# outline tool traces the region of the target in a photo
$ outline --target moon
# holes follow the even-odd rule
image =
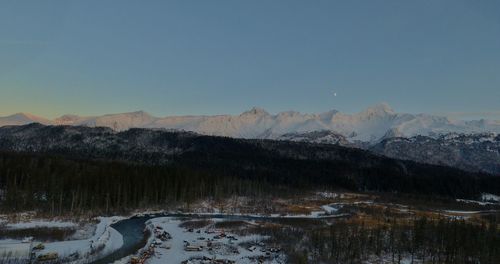
[[[333,94],[335,98],[337,95],[337,93],[335,92]]]

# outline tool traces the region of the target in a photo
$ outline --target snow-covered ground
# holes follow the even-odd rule
[[[0,263],[2,259],[26,259],[29,255],[30,247],[30,243],[21,243],[21,241],[9,239],[3,239],[5,240],[0,240]]]
[[[23,241],[10,239],[0,240],[0,256],[8,256],[14,258],[29,258],[30,246],[34,246],[40,243],[44,244],[44,249],[35,251],[36,256],[52,253],[56,253],[60,259],[71,257],[75,260],[80,259],[88,260],[99,258],[112,252],[120,248],[123,244],[123,240],[122,235],[109,225],[123,219],[122,217],[99,217],[99,222],[94,233],[91,237],[84,239],[43,243],[43,241],[34,241],[31,243],[23,243]],[[7,224],[8,228],[15,228],[19,229],[36,227],[43,228],[64,228],[78,226],[74,223],[68,222],[33,221],[13,224]]]
[[[90,228],[88,223],[83,229],[81,224],[73,222],[57,220],[44,220],[27,218],[20,222],[3,224],[5,228],[14,229],[43,228],[70,228],[77,229],[77,235],[72,236],[71,240],[51,242],[37,241],[31,243],[24,243],[20,240],[0,240],[0,256],[10,256],[18,258],[29,257],[30,247],[43,243],[44,249],[35,251],[36,256],[53,253],[57,253],[59,259],[74,260],[83,259],[87,261],[100,258],[120,248],[123,244],[123,236],[109,225],[125,218],[121,217],[100,217],[98,225]],[[218,257],[220,253],[208,252],[190,252],[184,251],[184,240],[189,241],[196,240],[200,234],[186,232],[178,226],[180,221],[165,217],[150,219],[152,225],[164,225],[165,229],[170,229],[172,236],[180,237],[175,241],[181,244],[172,244],[170,252],[164,248],[158,249],[157,256],[171,252],[182,252],[175,259],[195,257]],[[215,210],[211,213],[188,213],[184,215],[201,216],[208,217],[217,215],[213,221],[224,221],[218,217],[247,217],[255,219],[280,218],[323,218],[336,216],[339,206],[333,204],[322,206],[308,214],[261,214],[225,213]],[[239,253],[225,256],[227,260],[238,260],[238,264],[244,259],[245,263],[252,263],[249,257],[256,257],[265,255],[266,251],[260,252],[258,247],[252,251],[238,246],[238,243],[262,240],[264,238],[257,236],[239,237],[237,242],[229,244],[229,240],[222,244],[231,250],[236,248]],[[157,215],[163,213],[160,211],[153,211],[145,213],[143,211],[140,215]],[[152,258],[153,263],[158,263],[159,259],[155,262]],[[170,253],[169,255],[178,255]],[[93,231],[93,234],[88,234]]]
[[[265,245],[267,238],[259,235],[242,236],[229,233],[237,229],[214,230],[213,222],[236,221],[251,225],[278,219],[296,218],[313,219],[323,219],[346,216],[345,211],[352,215],[353,205],[364,207],[373,205],[379,208],[391,208],[410,214],[414,210],[405,205],[393,203],[379,203],[369,197],[363,197],[354,199],[345,195],[323,192],[316,195],[320,197],[328,197],[324,200],[310,200],[304,199],[302,203],[291,203],[296,207],[287,207],[290,203],[283,201],[284,206],[276,206],[277,210],[226,210],[227,206],[221,206],[224,210],[213,207],[214,203],[206,205],[205,210],[191,209],[191,213],[157,210],[137,212],[137,215],[151,218],[146,224],[153,232],[158,229],[167,231],[172,238],[165,241],[157,240],[153,234],[145,249],[149,248],[151,244],[155,244],[153,257],[148,258],[146,263],[150,264],[169,263],[179,263],[191,259],[193,264],[202,263],[210,263],[208,259],[230,260],[239,263],[259,263],[259,259],[267,263],[286,263],[286,257],[283,252],[271,251],[272,245]],[[43,220],[26,217],[12,222],[12,216],[10,222],[0,223],[3,228],[14,229],[45,228],[70,228],[78,230],[78,236],[72,236],[68,241],[50,242],[44,243],[45,248],[36,252],[37,256],[56,252],[60,259],[74,263],[87,262],[103,257],[120,248],[123,244],[123,236],[110,225],[127,217],[100,217],[98,223],[90,221],[85,224],[60,220]],[[8,256],[13,258],[28,257],[30,250],[30,243],[23,243],[19,240],[6,239],[0,241],[0,258]],[[473,218],[475,214],[489,211],[467,211],[435,209],[430,211],[446,217],[461,219]],[[190,231],[179,225],[188,218],[192,220],[207,219],[212,223],[204,227],[195,229]],[[489,201],[484,203],[492,203],[499,196],[484,194],[482,199]],[[202,245],[200,251],[185,251],[188,243],[195,246]],[[130,256],[116,263],[130,263]],[[167,215],[169,214],[183,215],[183,219]],[[233,235],[237,240],[228,238],[227,235]],[[34,241],[31,246],[37,245],[40,241]],[[204,257],[206,262],[196,260]],[[223,232],[227,236],[217,237]],[[286,211],[287,208],[298,209]]]
[[[447,213],[458,214],[477,214],[485,211],[472,211],[456,210],[445,210],[443,211]]]
[[[340,208],[342,208],[342,205],[328,204],[330,205],[324,205],[320,207],[328,214],[333,214],[337,213]]]
[[[487,193],[483,193],[480,200],[474,200],[460,199],[456,199],[456,201],[466,203],[472,203],[484,206],[487,205],[495,205],[499,203],[500,203],[500,196],[499,196],[492,194]]]
[[[475,204],[483,206],[489,205],[493,205],[497,203],[487,202],[479,201],[475,200],[461,199],[456,199],[457,202],[461,202],[471,204]]]
[[[491,202],[498,202],[496,203],[500,202],[500,196],[492,194],[487,193],[483,193],[482,196],[482,200],[488,202],[488,201]]]
[[[67,228],[76,227],[79,225],[73,222],[53,221],[43,220],[39,220],[37,221],[22,222],[16,223],[10,223],[5,225],[5,228],[12,229],[19,229],[38,228]]]
[[[339,217],[346,216],[343,214],[336,214],[338,210],[343,206],[341,205],[332,204],[328,205],[324,205],[319,208],[322,210],[316,210],[312,211],[308,214],[281,214],[277,213],[271,214],[255,214],[233,213],[222,213],[218,211],[211,213],[183,213],[188,216],[190,215],[195,216],[225,216],[229,217],[233,216],[238,217],[246,217],[258,219],[260,218],[264,219],[273,218],[309,218],[313,219],[318,218],[326,218]]]
[[[123,244],[123,240],[122,235],[109,225],[121,219],[118,217],[100,217],[100,221],[93,236],[88,239],[54,242],[45,244],[45,249],[38,254],[43,254],[53,252],[57,252],[62,259],[76,253],[80,256],[85,256],[86,258],[93,257],[91,258],[101,257],[114,251],[115,250],[120,248]],[[91,256],[91,251],[95,250],[100,248],[104,248],[94,256]]]
[[[155,228],[159,227],[169,233],[171,238],[160,245],[156,248],[154,256],[147,261],[148,264],[157,264],[170,263],[177,264],[183,261],[192,259],[192,263],[198,263],[195,259],[201,259],[204,257],[210,259],[220,259],[236,261],[236,263],[258,263],[258,257],[266,258],[268,263],[280,263],[284,257],[282,253],[267,253],[267,259],[265,245],[262,241],[267,238],[259,235],[239,236],[233,234],[225,233],[225,237],[219,237],[220,230],[213,229],[213,225],[209,225],[203,228],[190,230],[179,226],[183,221],[170,217],[161,217],[152,219],[147,223]],[[202,246],[201,251],[186,251],[186,244],[193,246]],[[254,248],[249,249],[243,245],[255,245]],[[210,219],[215,222],[224,221],[220,219]],[[237,240],[230,238],[235,237]]]

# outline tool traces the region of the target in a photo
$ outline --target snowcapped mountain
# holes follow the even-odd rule
[[[17,114],[9,115],[11,116],[0,117],[0,128],[1,126],[14,125],[22,125],[32,123],[39,123],[49,125],[49,124],[53,124],[53,121],[27,113],[15,113]]]
[[[500,133],[500,121],[488,120],[466,121],[425,114],[413,114],[397,113],[388,105],[384,103],[368,108],[361,112],[353,114],[342,113],[335,110],[316,114],[307,114],[291,111],[278,113],[273,115],[260,108],[254,108],[239,115],[193,116],[181,116],[155,117],[143,111],[127,113],[87,117],[72,115],[66,115],[53,120],[49,120],[26,114],[18,114],[7,117],[0,118],[0,126],[11,125],[18,125],[36,122],[45,124],[77,125],[94,127],[99,126],[108,127],[121,132],[130,128],[161,128],[196,132],[201,134],[242,138],[285,139],[300,138],[300,134],[309,134],[304,137],[318,137],[310,132],[326,131],[330,133],[330,138],[334,135],[345,137],[349,142],[363,142],[376,143],[386,138],[397,137],[430,136],[451,133],[483,133],[487,132]]]
[[[122,131],[131,128],[144,128],[148,127],[159,118],[154,117],[147,113],[143,111],[139,111],[135,112],[115,114],[107,114],[102,116],[90,117],[82,117],[75,115],[65,115],[54,120],[55,124],[66,125],[74,125],[94,127],[108,127],[118,131]]]

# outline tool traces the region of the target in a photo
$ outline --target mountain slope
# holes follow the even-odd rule
[[[408,138],[389,138],[369,148],[374,152],[390,157],[415,161],[425,163],[451,166],[470,171],[485,171],[491,173],[500,175],[500,135],[490,133],[476,134],[460,134],[452,133],[435,137],[419,136]]]
[[[500,189],[500,178],[485,174],[473,173],[447,167],[422,164],[379,156],[364,150],[333,145],[270,140],[254,140],[207,136],[203,136],[192,133],[147,129],[132,129],[121,132],[116,132],[108,128],[94,128],[74,126],[44,126],[37,123],[23,126],[0,127],[0,151],[9,152],[35,153],[42,156],[51,155],[73,159],[85,159],[108,161],[122,161],[135,164],[146,164],[150,166],[173,166],[203,171],[212,175],[222,175],[300,188],[326,186],[356,190],[393,191],[413,193],[436,194],[457,197],[475,197],[482,192],[497,193]]]
[[[49,125],[54,123],[53,121],[27,113],[17,113],[12,115],[4,117],[0,117],[0,128],[1,126],[14,125],[23,125],[31,123],[38,123],[45,124]]]

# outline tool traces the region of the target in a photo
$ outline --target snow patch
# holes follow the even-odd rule
[[[500,196],[492,194],[487,193],[483,193],[481,198],[482,200],[483,201],[492,202],[492,201],[496,202],[500,202]]]
[[[4,228],[11,229],[21,229],[40,228],[71,228],[76,227],[79,225],[73,222],[52,221],[44,220],[40,220],[42,221],[37,221],[23,222],[6,224]]]

